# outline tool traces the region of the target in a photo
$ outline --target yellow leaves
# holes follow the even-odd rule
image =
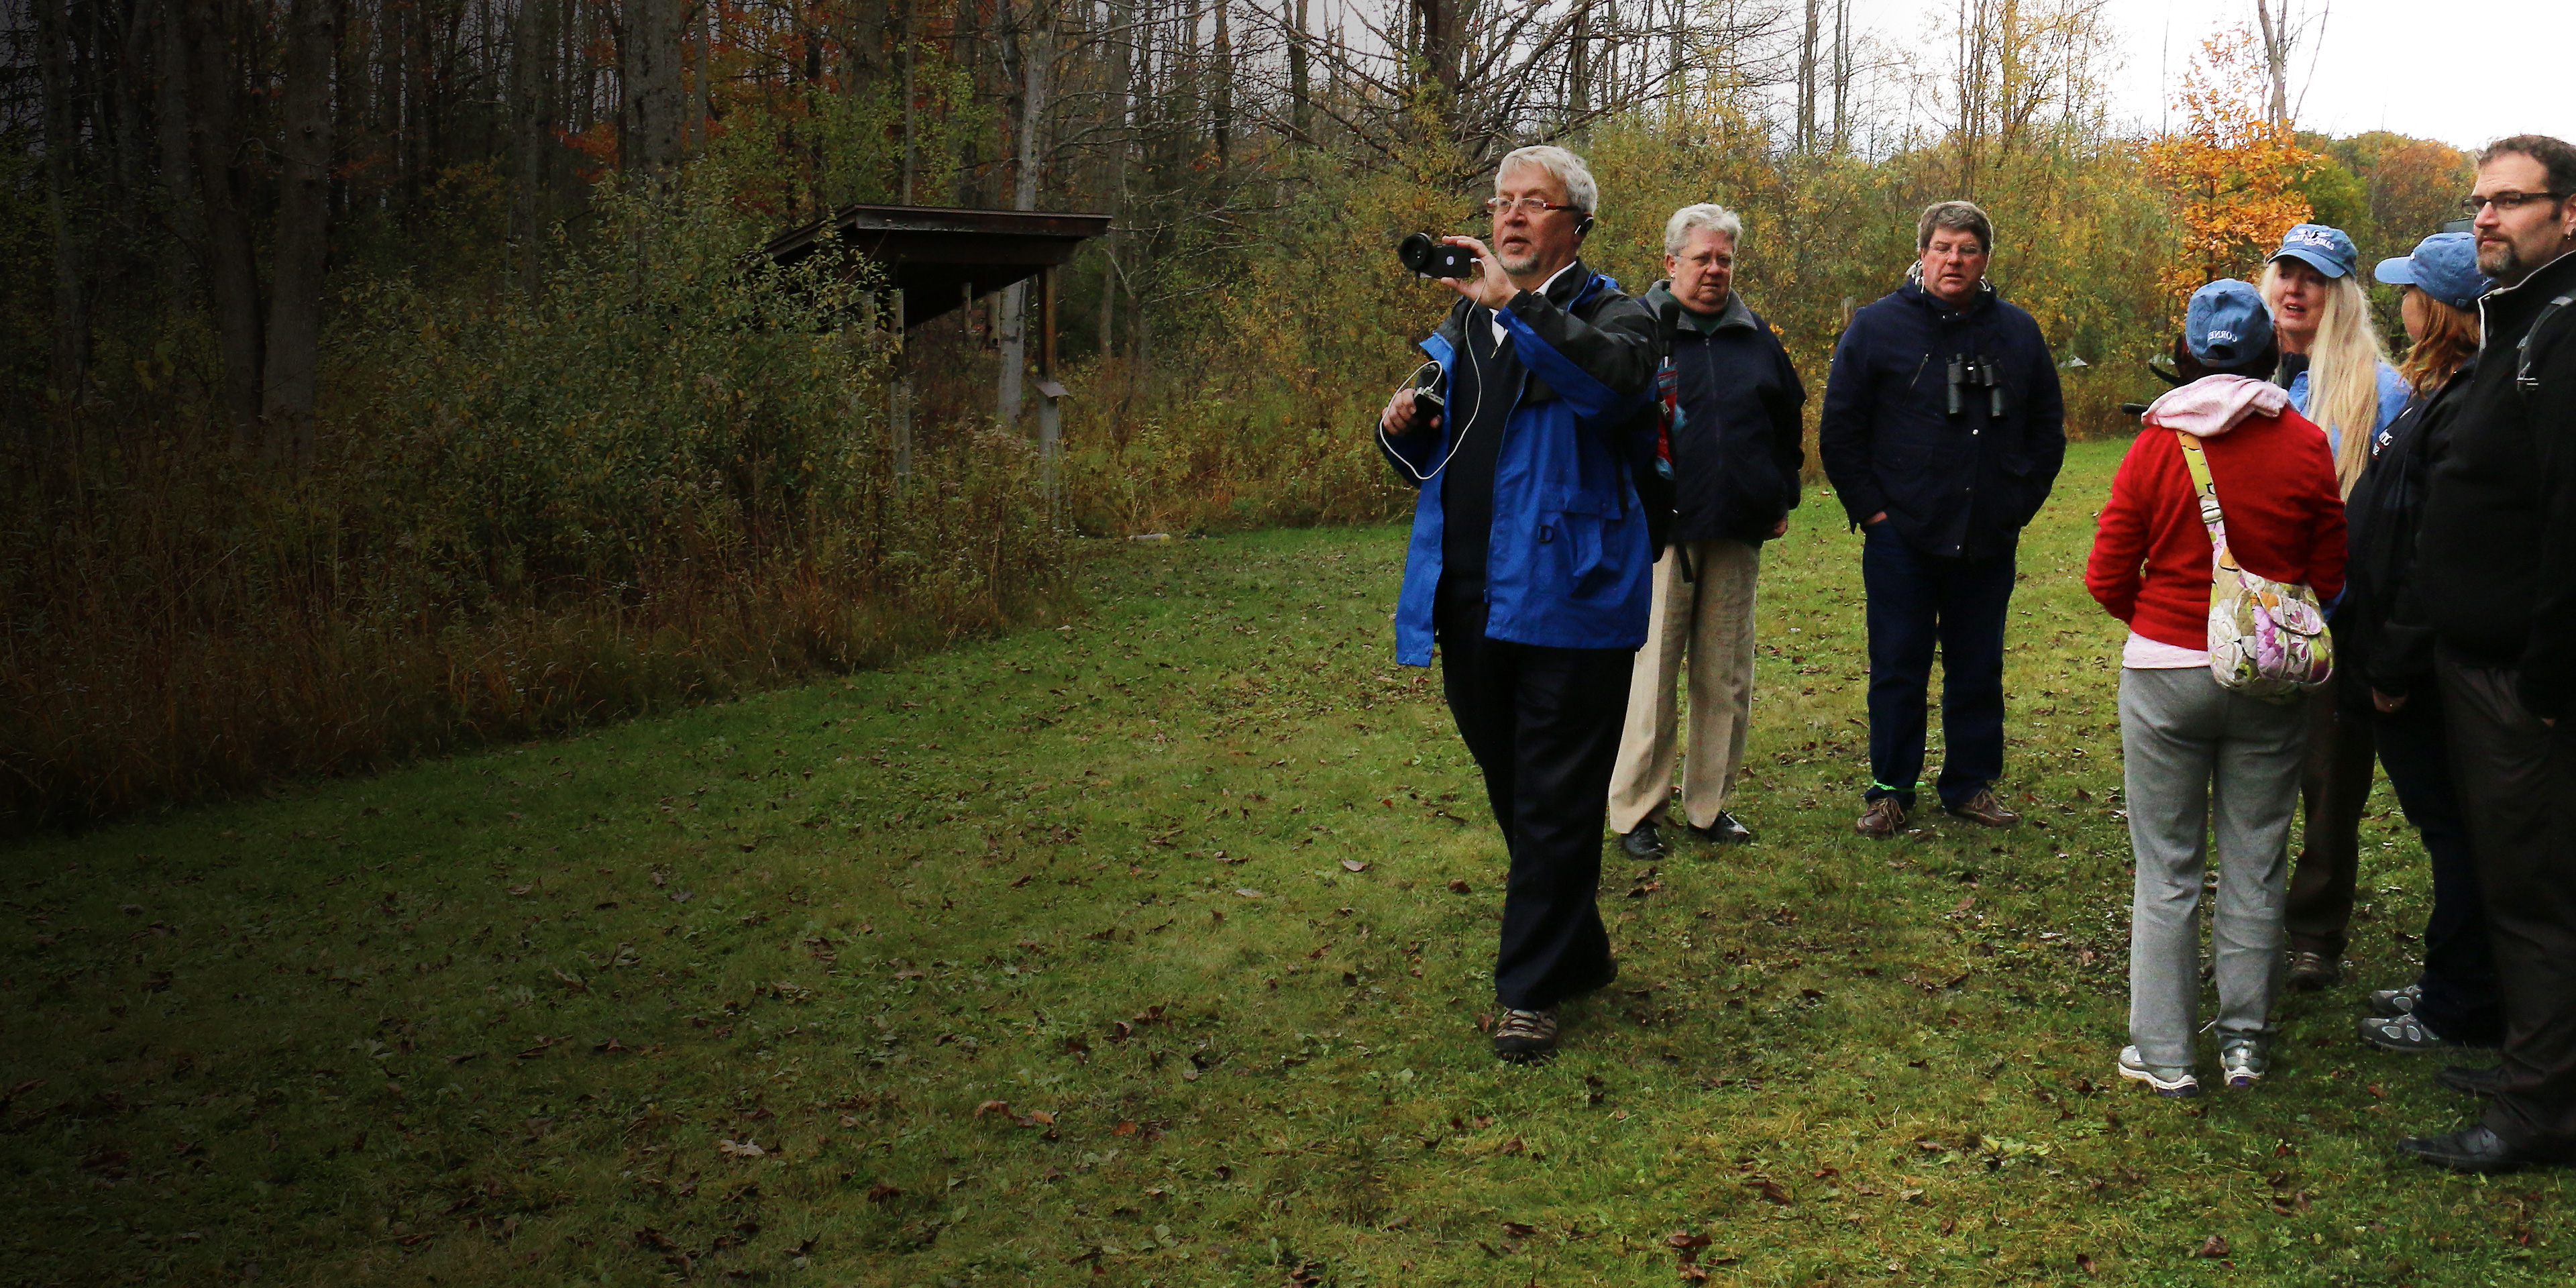
[[[2310,214],[2309,202],[2292,187],[2319,158],[2298,146],[2290,129],[2267,118],[2262,101],[2263,74],[2252,32],[2239,26],[2208,37],[2186,74],[2180,98],[2187,118],[2182,128],[2149,144],[2144,153],[2152,175],[2176,197],[2179,253],[2159,277],[2177,313],[2190,292],[2211,279],[2228,276],[2251,276],[2277,237]]]

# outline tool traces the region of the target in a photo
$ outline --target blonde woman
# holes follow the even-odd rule
[[[2412,389],[2385,356],[2370,315],[2368,296],[2358,277],[2355,243],[2339,228],[2303,223],[2291,228],[2265,268],[2261,285],[2283,356],[2275,380],[2289,391],[2291,406],[2325,430],[2340,492],[2348,497],[2370,459],[2370,442],[2401,411]],[[2300,792],[2305,819],[2304,840],[2291,877],[2286,918],[2290,947],[2288,986],[2311,991],[2339,982],[2358,869],[2358,825],[2370,787],[2374,755],[2369,724],[2348,713],[2338,720],[2340,675],[2309,698],[2310,726]]]

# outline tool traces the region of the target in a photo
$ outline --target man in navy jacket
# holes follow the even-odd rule
[[[1864,532],[1863,570],[1869,639],[1872,782],[1857,830],[1882,839],[1904,829],[1924,763],[1928,677],[1937,644],[1943,664],[1944,765],[1936,790],[1952,815],[1993,827],[2019,821],[1990,790],[2002,769],[2004,703],[2001,680],[2004,629],[2019,533],[2044,502],[2064,458],[2063,407],[2053,356],[2032,317],[1998,297],[1983,277],[1993,248],[1991,221],[1972,203],[1950,200],[1926,208],[1918,223],[1918,263],[1898,290],[1857,312],[1836,348],[1822,412],[1819,452],[1829,479],[1852,522]]]
[[[1471,238],[1447,238],[1480,258],[1480,275],[1447,282],[1460,298],[1425,348],[1440,370],[1441,413],[1420,408],[1411,383],[1393,394],[1380,420],[1381,449],[1419,492],[1396,623],[1399,663],[1428,666],[1435,640],[1442,653],[1444,696],[1483,777],[1511,856],[1494,982],[1501,1013],[1492,1037],[1504,1060],[1533,1060],[1555,1049],[1557,1003],[1608,984],[1617,974],[1596,902],[1609,776],[1618,746],[1633,654],[1644,638],[1653,554],[1634,480],[1656,463],[1648,396],[1659,354],[1653,315],[1575,257],[1597,206],[1597,188],[1580,159],[1558,147],[1529,147],[1508,154],[1497,171],[1492,249]]]

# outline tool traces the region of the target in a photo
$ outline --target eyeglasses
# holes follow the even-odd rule
[[[1536,196],[1525,196],[1515,199],[1495,198],[1489,199],[1484,203],[1487,209],[1495,218],[1502,218],[1512,213],[1516,209],[1534,219],[1548,211],[1561,210],[1580,212],[1580,207],[1569,204],[1555,204]]]
[[[2461,201],[2460,208],[2465,214],[2473,218],[2479,215],[2485,206],[2492,204],[2501,212],[2510,212],[2532,202],[2562,200],[2572,194],[2553,192],[2528,193],[2513,191],[2503,191],[2483,196],[2472,194]]]

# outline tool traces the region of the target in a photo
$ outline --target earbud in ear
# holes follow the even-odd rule
[[[1579,221],[1575,231],[1579,237],[1587,236],[1594,224],[1594,217],[1586,213]]]

